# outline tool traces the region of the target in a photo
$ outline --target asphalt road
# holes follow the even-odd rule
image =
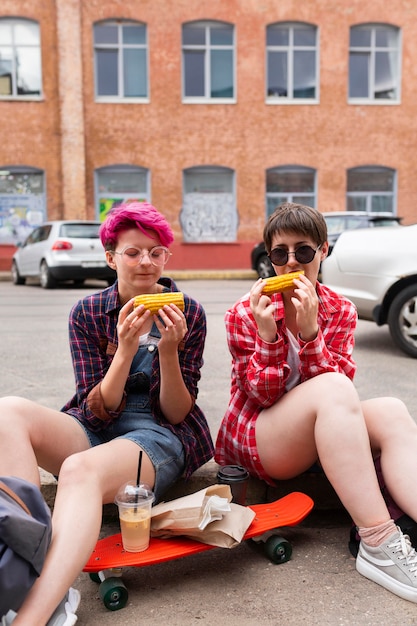
[[[299,527],[284,532],[293,544],[293,558],[285,565],[273,565],[259,552],[244,543],[231,551],[217,549],[182,560],[141,569],[128,569],[123,576],[130,592],[128,605],[119,612],[108,612],[100,601],[97,585],[82,573],[74,584],[82,593],[78,624],[91,626],[148,624],[153,625],[188,626],[193,624],[238,626],[291,624],[324,625],[376,625],[417,624],[417,606],[396,597],[356,573],[354,561],[347,549],[349,522],[343,517],[322,514],[322,518],[310,517]],[[74,385],[67,335],[67,319],[72,303],[104,285],[91,283],[82,288],[62,287],[48,292],[35,285],[15,286],[8,282],[0,282],[0,395],[20,395],[59,409],[73,393]],[[223,317],[226,309],[252,285],[249,280],[178,280],[180,289],[201,301],[207,312],[208,334],[198,402],[206,413],[214,438],[228,400],[230,361],[226,344]],[[393,345],[387,328],[378,328],[371,322],[359,322],[356,337],[355,355],[358,365],[356,385],[362,399],[382,395],[397,395],[405,401],[413,417],[417,420],[417,361],[406,356]],[[103,535],[117,529],[105,526]]]

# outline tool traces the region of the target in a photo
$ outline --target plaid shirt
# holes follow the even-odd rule
[[[118,345],[117,326],[118,316],[121,306],[116,282],[113,286],[80,300],[72,309],[69,319],[69,338],[76,385],[76,392],[72,399],[63,407],[62,411],[72,414],[93,431],[105,429],[110,421],[118,418],[125,404],[125,398],[117,411],[108,412],[103,404],[100,392],[100,385],[110,365]],[[159,404],[160,381],[159,358],[158,351],[155,349],[152,367],[150,394],[151,410],[155,420],[175,433],[181,441],[185,449],[186,461],[185,477],[189,477],[196,469],[212,458],[214,450],[209,428],[203,413],[195,403],[183,422],[177,425],[171,425],[164,417]],[[183,342],[179,345],[179,361],[184,381],[192,397],[196,399],[198,392],[198,383],[203,362],[203,352],[206,335],[206,317],[203,307],[194,300],[185,295],[185,314],[188,330]],[[165,291],[178,291],[174,282],[168,278],[161,278],[159,282],[164,285]]]
[[[289,345],[286,331],[284,306],[281,294],[270,296],[276,306],[275,311],[278,340],[274,343],[267,343],[260,338],[250,306],[248,293],[227,312],[225,318],[227,338],[232,358],[231,400],[217,436],[215,459],[219,464],[241,464],[255,475],[274,485],[264,471],[258,456],[255,433],[256,420],[262,410],[275,404],[286,392],[286,384],[291,371],[286,359]],[[299,338],[299,365],[300,383],[324,372],[342,372],[352,380],[357,369],[352,357],[357,316],[355,307],[349,300],[335,293],[325,286],[317,283],[317,292],[319,300],[318,319],[319,331],[316,339],[306,343]]]

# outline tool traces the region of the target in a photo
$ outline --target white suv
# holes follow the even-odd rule
[[[330,256],[321,264],[321,281],[335,291],[344,295],[356,305],[360,318],[373,321],[380,326],[388,324],[393,341],[403,352],[417,359],[417,224],[409,226],[375,228],[346,231],[340,235]]]

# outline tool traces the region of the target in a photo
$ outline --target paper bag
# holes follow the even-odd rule
[[[189,537],[210,545],[229,548],[236,546],[242,539],[256,514],[249,508],[231,503],[232,496],[229,485],[214,485],[197,492],[169,502],[156,505],[152,510],[151,537],[168,538],[181,535]]]

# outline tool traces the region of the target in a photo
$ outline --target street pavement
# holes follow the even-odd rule
[[[355,562],[346,549],[350,522],[341,510],[313,513],[299,526],[282,532],[293,544],[292,560],[282,565],[272,565],[260,551],[245,543],[232,550],[216,549],[185,559],[140,569],[130,568],[124,572],[124,580],[129,590],[129,601],[125,608],[117,612],[107,611],[99,598],[98,586],[82,572],[73,585],[83,594],[76,624],[94,626],[110,624],[190,626],[195,624],[239,626],[291,624],[300,625],[375,625],[417,624],[417,605],[400,599],[360,576],[355,570]],[[5,281],[0,283],[0,395],[23,395],[51,407],[60,408],[73,393],[74,385],[67,335],[67,319],[72,303],[104,285],[90,282],[82,288],[66,287],[45,291],[35,285],[15,286]],[[214,438],[228,401],[230,361],[226,343],[223,319],[226,308],[249,289],[252,280],[178,280],[179,288],[202,302],[207,313],[208,333],[198,402],[205,412]],[[387,327],[377,328],[373,323],[360,321],[356,335],[355,355],[358,365],[356,385],[362,399],[382,395],[393,395],[403,398],[413,417],[417,420],[417,396],[415,392],[417,361],[406,356],[393,346]],[[102,537],[119,529],[109,522],[102,527]],[[76,549],[77,537],[68,549]]]

